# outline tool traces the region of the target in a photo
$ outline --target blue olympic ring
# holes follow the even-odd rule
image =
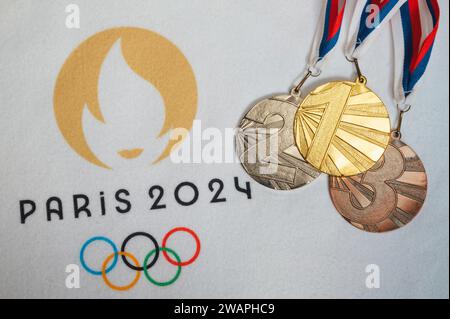
[[[107,273],[111,271],[115,266],[118,260],[118,250],[114,242],[109,239],[105,237],[100,236],[96,236],[91,238],[84,243],[81,249],[80,254],[80,258],[81,264],[86,271],[93,275],[100,276],[102,275],[102,271],[97,271],[90,268],[86,263],[84,259],[84,253],[88,245],[95,241],[103,241],[109,244],[113,248],[114,252],[114,259],[111,265],[107,268],[105,272]]]

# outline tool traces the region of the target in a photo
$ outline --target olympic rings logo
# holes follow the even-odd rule
[[[106,237],[100,236],[93,237],[87,240],[82,246],[80,253],[80,261],[83,268],[92,275],[97,276],[102,276],[103,280],[108,287],[114,290],[123,291],[128,290],[135,286],[139,280],[142,271],[149,282],[157,286],[167,286],[173,284],[180,276],[182,268],[191,264],[199,257],[201,246],[199,238],[193,230],[185,227],[176,227],[171,230],[163,237],[162,246],[160,247],[157,241],[151,234],[144,232],[135,232],[126,237],[121,246],[120,252],[113,241]],[[168,238],[177,232],[185,232],[191,235],[194,239],[196,243],[196,249],[194,255],[186,261],[182,261],[178,254],[172,249],[166,246]],[[84,256],[86,250],[89,245],[97,241],[104,241],[112,247],[113,253],[106,257],[101,266],[101,270],[96,270],[87,265]],[[118,261],[120,255],[125,265],[136,272],[134,279],[128,285],[120,286],[114,284],[108,279],[107,274],[114,269]],[[138,236],[142,236],[148,238],[152,243],[154,248],[145,256],[142,267],[134,255],[126,251],[126,247],[130,240]],[[160,256],[162,251],[163,257],[171,264],[177,267],[177,271],[173,278],[165,282],[156,280],[151,276],[149,271],[156,263]]]

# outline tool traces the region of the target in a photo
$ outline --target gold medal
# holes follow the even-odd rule
[[[271,188],[279,190],[287,190],[303,186],[316,178],[321,173],[304,160],[297,147],[293,132],[294,118],[302,99],[301,89],[306,80],[310,77],[318,77],[321,73],[320,67],[336,46],[340,31],[345,5],[345,1],[338,4],[334,2],[332,10],[328,2],[324,2],[322,18],[323,22],[319,24],[304,77],[292,89],[289,95],[278,96],[263,100],[254,105],[241,121],[236,138],[236,151],[240,161],[246,172],[259,183]],[[328,28],[330,24],[334,25]]]
[[[295,142],[300,152],[307,162],[320,171],[335,176],[351,176],[367,171],[381,158],[389,142],[390,130],[390,121],[386,107],[379,97],[367,87],[365,78],[360,74],[355,82],[345,81],[330,82],[315,89],[303,100],[295,116],[294,129]]]
[[[399,228],[407,224],[416,216],[423,205],[427,191],[427,176],[422,162],[414,151],[393,134],[391,141],[384,155],[375,166],[365,173],[350,177],[330,177],[329,182],[330,195],[335,206],[342,216],[355,227],[371,232],[384,232]]]

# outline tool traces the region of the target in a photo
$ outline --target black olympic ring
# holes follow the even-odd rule
[[[127,244],[131,239],[137,236],[142,236],[146,237],[151,240],[155,247],[155,254],[152,260],[146,267],[147,270],[151,268],[157,261],[159,257],[160,248],[155,238],[151,235],[147,233],[143,232],[137,232],[130,234],[123,242],[121,247],[121,251],[124,252]],[[130,268],[137,271],[142,271],[145,269],[142,267],[138,267],[132,264],[127,260],[127,256],[125,254],[121,256],[125,264]]]

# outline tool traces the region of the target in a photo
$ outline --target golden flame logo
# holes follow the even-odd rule
[[[106,168],[111,168],[106,163],[98,158],[87,142],[83,125],[83,112],[85,108],[99,123],[106,124],[99,101],[99,83],[100,71],[105,60],[115,43],[119,43],[123,58],[131,70],[157,90],[162,98],[165,114],[162,127],[158,134],[158,138],[170,133],[172,129],[181,128],[190,131],[197,108],[197,88],[194,73],[188,61],[180,50],[172,43],[160,35],[145,29],[126,27],[121,27],[107,30],[96,34],[81,43],[68,57],[61,69],[56,82],[54,93],[54,110],[57,123],[62,134],[69,145],[81,156],[93,164]],[[159,162],[169,155],[173,147],[181,142],[184,136],[176,139],[171,139],[153,163]],[[130,148],[116,151],[123,158],[129,159],[138,157],[142,152],[143,148]]]

